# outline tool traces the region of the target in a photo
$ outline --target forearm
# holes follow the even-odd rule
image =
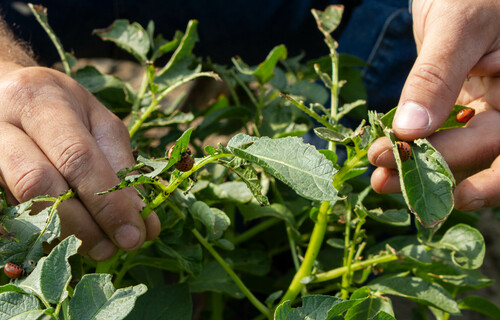
[[[0,16],[0,72],[4,72],[14,68],[30,66],[37,65],[33,57],[32,52],[28,45],[21,41],[17,40],[14,36],[12,32],[3,19]]]

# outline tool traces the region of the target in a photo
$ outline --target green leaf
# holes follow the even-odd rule
[[[203,269],[199,277],[193,277],[188,280],[189,287],[191,292],[197,292],[212,291],[221,293],[225,293],[234,298],[241,299],[245,297],[238,287],[223,268],[215,261],[211,261],[203,265]]]
[[[347,310],[355,306],[365,300],[366,298],[350,300],[345,300],[331,296],[320,295],[303,296],[303,306],[296,308],[291,308],[290,301],[286,301],[279,305],[275,312],[274,320],[302,320],[306,319],[323,320],[332,319],[332,317],[343,314]]]
[[[422,225],[427,228],[432,228],[446,219],[451,212],[454,204],[453,195],[453,190],[455,186],[455,181],[449,168],[441,154],[425,139],[416,139],[412,145],[412,153],[411,158],[404,162],[401,161],[393,136],[386,130],[384,130],[390,139],[393,146],[393,151],[398,167],[402,192],[406,202],[411,211],[415,214]]]
[[[262,250],[255,249],[249,250],[244,248],[240,248],[234,251],[228,252],[223,254],[223,258],[226,260],[231,261],[232,268],[235,270],[258,276],[264,276],[270,271],[271,267],[271,262],[266,251]]]
[[[176,163],[181,160],[181,154],[187,150],[193,128],[189,128],[178,138],[168,159],[168,162],[166,166],[162,171],[163,172],[167,170]],[[168,149],[166,152],[166,156],[168,157]]]
[[[280,59],[282,60],[286,59],[287,55],[287,49],[283,44],[278,46],[274,47],[263,62],[261,62],[257,68],[253,69],[249,67],[239,58],[235,59],[234,57],[232,60],[236,68],[242,73],[248,75],[253,75],[261,85],[267,83],[273,78],[274,74],[273,70]]]
[[[262,207],[253,203],[249,203],[247,204],[237,204],[238,209],[244,217],[245,221],[249,221],[265,217],[274,217],[287,222],[290,227],[298,234],[297,225],[293,213],[284,205],[278,203],[274,203],[269,206]]]
[[[310,103],[318,103],[322,105],[327,104],[329,97],[329,92],[324,86],[312,81],[308,80],[302,80],[295,83],[286,90],[291,95],[300,97],[300,100],[304,100]]]
[[[495,320],[500,320],[500,307],[499,307],[490,301],[482,297],[478,296],[472,296],[468,296],[463,299],[459,301],[459,308],[461,309],[474,311]]]
[[[141,64],[146,64],[147,60],[147,56],[146,56],[150,49],[150,40],[146,31],[140,24],[136,23],[130,24],[128,20],[122,19],[117,19],[112,25],[106,29],[95,30],[94,33],[95,33],[104,40],[113,42],[118,46],[134,56]]]
[[[386,294],[394,295],[404,297],[417,302],[432,306],[447,312],[453,315],[460,315],[460,311],[452,296],[440,286],[435,283],[431,283],[416,277],[407,277],[398,275],[394,276],[391,275],[378,278],[369,283],[368,287],[373,290]]]
[[[397,319],[393,316],[383,311],[381,311],[373,318],[371,319],[376,320],[395,320]]]
[[[86,66],[78,70],[77,70],[74,78],[77,82],[86,88],[90,93],[95,93],[106,88],[119,88],[124,90],[128,94],[132,94],[126,83],[117,77],[108,75],[102,74],[99,70],[92,66]]]
[[[155,83],[159,84],[166,88],[170,87],[188,77],[200,72],[201,69],[198,67],[192,68],[195,63],[195,57],[192,53],[195,43],[199,40],[197,31],[198,21],[194,20],[190,20],[185,33],[180,41],[180,43],[166,65],[159,71],[155,80]]]
[[[457,265],[465,269],[477,269],[482,265],[485,254],[485,247],[484,238],[478,230],[468,225],[462,224],[458,224],[446,231],[446,232],[438,244],[441,247],[448,249],[452,251],[452,261]]]
[[[192,309],[193,307],[189,290],[187,285],[181,284],[183,285],[172,285],[159,288],[150,289],[143,295],[138,298],[135,307],[129,315],[124,319],[128,320],[147,319],[152,320],[169,318],[167,319],[185,320],[192,319]]]
[[[251,191],[246,183],[241,181],[231,181],[218,184],[210,183],[207,188],[212,191],[214,196],[219,199],[245,203],[250,201],[254,197]],[[259,181],[256,182],[259,183]]]
[[[300,195],[310,200],[331,201],[337,199],[337,192],[332,184],[332,177],[336,170],[331,162],[327,159],[312,146],[303,142],[302,139],[295,137],[289,137],[278,139],[271,139],[267,137],[256,138],[243,134],[238,134],[231,139],[228,143],[228,147],[232,153],[241,158],[255,163],[264,168],[265,171],[271,174],[285,183],[293,189]]]
[[[377,315],[384,310],[393,313],[391,304],[387,305],[381,297],[372,294],[371,290],[367,287],[362,287],[353,292],[351,296],[351,300],[355,299],[359,299],[363,301],[349,309],[345,316],[345,320],[373,319]]]
[[[454,128],[462,127],[466,125],[468,123],[461,123],[456,120],[456,117],[459,112],[463,109],[467,109],[469,108],[461,105],[455,104],[448,117],[445,121],[440,127],[437,131]]]
[[[116,290],[111,281],[112,276],[108,274],[86,274],[76,286],[73,297],[69,303],[69,312],[72,320],[102,319],[113,320],[123,319],[130,313],[134,306],[136,299],[147,291],[146,285],[140,284],[136,286],[123,288]]]
[[[2,292],[0,295],[0,320],[14,320],[37,319],[45,311],[41,310],[39,301],[33,296],[28,295],[15,292]]]
[[[326,35],[331,33],[339,26],[342,16],[343,10],[343,6],[337,5],[330,5],[323,11],[318,10],[314,9],[311,11],[318,25],[318,29]]]
[[[188,208],[193,218],[203,223],[206,228],[207,232],[207,237],[209,241],[212,241],[218,239],[222,236],[224,232],[229,226],[231,222],[225,213],[219,209],[215,208],[210,208],[208,205],[201,201],[196,201]]]
[[[248,189],[258,202],[262,206],[268,206],[269,202],[268,197],[262,194],[262,186],[255,169],[252,165],[245,162],[238,158],[235,158],[227,164],[223,163],[221,164],[230,169],[240,177],[246,185]]]
[[[368,210],[365,212],[373,219],[377,221],[391,225],[398,226],[409,226],[411,222],[410,217],[406,209],[396,210],[397,209],[392,209],[384,211],[380,208]]]
[[[51,252],[47,257],[40,259],[34,271],[26,278],[19,282],[19,287],[26,291],[37,295],[52,304],[58,304],[68,297],[68,293],[66,289],[71,279],[71,269],[68,258],[76,253],[82,242],[73,235],[71,235],[59,243]]]
[[[183,113],[176,111],[167,117],[163,117],[154,119],[150,121],[143,123],[141,126],[142,129],[157,127],[163,127],[170,126],[176,124],[184,124],[191,123],[195,118],[192,113]]]
[[[170,246],[160,242],[156,244],[160,251],[165,254],[176,259],[181,267],[187,272],[196,276],[199,275],[202,269],[202,265],[201,264],[203,256],[203,252],[200,244],[192,245],[185,244],[175,245],[170,245]]]
[[[16,208],[20,209],[18,218],[12,219],[2,219],[2,224],[6,231],[15,233],[16,241],[5,242],[1,242],[0,253],[1,258],[4,262],[13,261],[19,263],[30,260],[37,261],[43,254],[42,243],[46,242],[50,243],[60,235],[60,221],[56,210],[51,214],[52,207],[48,207],[35,215],[30,215],[29,208],[35,201],[28,201],[27,206],[22,204],[18,206],[9,208],[11,209]],[[23,264],[23,267],[27,268],[31,267],[27,264]]]

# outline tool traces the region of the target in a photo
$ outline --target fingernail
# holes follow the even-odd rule
[[[467,211],[472,211],[481,209],[485,207],[485,201],[481,199],[475,199],[471,201],[464,206],[461,207],[462,210]]]
[[[394,126],[400,129],[407,130],[425,129],[429,127],[431,120],[429,114],[427,110],[421,106],[413,102],[407,102],[397,108],[394,120]]]
[[[122,226],[116,231],[114,235],[115,239],[119,246],[123,249],[129,249],[133,248],[137,245],[139,241],[141,236],[140,232],[137,227],[130,225],[125,225],[123,226]]]
[[[115,246],[110,240],[106,239],[101,241],[91,249],[88,253],[89,257],[94,260],[97,261],[103,261],[108,259],[113,255],[116,250]]]

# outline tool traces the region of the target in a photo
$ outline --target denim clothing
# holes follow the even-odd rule
[[[230,65],[230,58],[238,55],[251,64],[260,62],[274,46],[283,43],[288,47],[290,57],[305,51],[307,59],[327,54],[327,49],[310,13],[311,8],[323,9],[330,3],[342,3],[345,7],[344,19],[334,37],[339,41],[339,51],[356,56],[369,63],[362,72],[368,95],[368,108],[385,111],[396,105],[404,82],[416,55],[412,32],[412,24],[407,0],[350,0],[338,1],[316,0],[181,0],[160,1],[156,0],[42,0],[33,2],[47,6],[49,23],[60,38],[66,50],[75,52],[77,57],[102,56],[120,58],[131,58],[110,43],[102,41],[92,33],[92,29],[108,27],[117,17],[139,22],[145,27],[150,19],[155,21],[156,31],[162,33],[168,40],[173,37],[175,30],[184,30],[189,19],[199,19],[200,42],[196,45],[195,53],[200,56],[210,56],[213,61]],[[24,1],[0,0],[3,15],[18,36],[31,43],[40,61],[47,64],[57,61],[57,54],[45,33],[30,13],[21,5]]]

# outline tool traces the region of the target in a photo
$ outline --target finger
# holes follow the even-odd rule
[[[415,63],[404,86],[397,111],[394,119],[393,126],[396,136],[404,140],[412,140],[430,135],[445,121],[457,98],[463,83],[472,67],[476,64],[484,53],[488,52],[491,40],[494,36],[491,31],[482,30],[483,21],[460,19],[466,13],[460,11],[463,6],[454,6],[450,1],[434,1],[432,7],[425,18],[425,25],[421,31],[424,35],[419,54]]]
[[[388,138],[384,137],[376,139],[370,147],[367,155],[370,162],[374,165],[379,167],[392,168],[396,168],[396,164],[395,159],[393,153],[391,144]]]
[[[126,127],[121,120],[104,107],[98,100],[91,96],[88,116],[91,129],[91,133],[100,149],[106,158],[115,173],[122,169],[132,166],[135,162],[130,147],[129,133]],[[146,239],[151,240],[157,237],[161,229],[161,225],[156,213],[152,212],[144,222],[146,227]],[[136,208],[142,208],[144,204],[134,188],[127,188],[123,190],[135,204]]]
[[[487,76],[498,75],[500,72],[500,50],[497,50],[482,57],[476,65],[471,69],[470,75],[475,76]]]
[[[473,174],[490,166],[494,159],[498,156],[500,148],[500,118],[500,113],[494,110],[489,110],[477,114],[471,119],[466,127],[444,130],[434,134],[428,138],[429,142],[441,153],[453,173],[456,180],[460,181]],[[368,152],[368,159],[374,165],[387,168],[397,168],[393,154],[391,145],[388,139],[384,137],[378,139],[373,143]]]
[[[500,205],[500,190],[498,187],[500,180],[500,161],[498,158],[491,167],[476,174],[466,179],[459,184],[458,185],[454,193],[455,201],[455,208],[466,211],[473,211],[488,207],[492,207]]]
[[[500,128],[498,124],[500,121],[500,113],[494,110],[489,110],[477,114],[469,121],[466,127],[446,130],[441,131],[429,137],[431,144],[442,154],[448,165],[454,174],[456,180],[460,181],[466,177],[490,166],[499,153],[500,149]]]
[[[126,250],[134,250],[139,248],[144,241],[146,233],[145,225],[139,214],[140,209],[123,189],[106,195],[96,196],[97,192],[104,191],[119,183],[114,171],[89,131],[89,122],[81,111],[85,107],[78,107],[88,102],[89,93],[75,82],[68,78],[61,87],[53,86],[40,87],[41,94],[32,95],[30,100],[23,104],[20,111],[23,115],[20,122],[21,127],[35,142],[72,188],[76,190],[82,202],[104,232],[120,247]],[[61,126],[53,126],[54,119],[57,119]],[[62,80],[56,78],[57,85]]]
[[[386,168],[381,167],[374,170],[371,177],[371,183],[373,190],[379,193],[396,193],[401,192],[398,170]]]
[[[2,175],[2,179],[10,193],[20,202],[26,201],[36,196],[43,195],[57,196],[70,188],[63,178],[29,137],[17,127],[4,122],[0,122],[0,134],[3,138],[0,143],[0,153],[4,156],[0,157],[0,171]],[[116,249],[114,245],[100,229],[79,200],[75,199],[68,199],[61,204],[58,211],[62,224],[61,239],[73,233],[84,242],[78,252],[88,254],[94,260],[104,260],[110,257]]]

